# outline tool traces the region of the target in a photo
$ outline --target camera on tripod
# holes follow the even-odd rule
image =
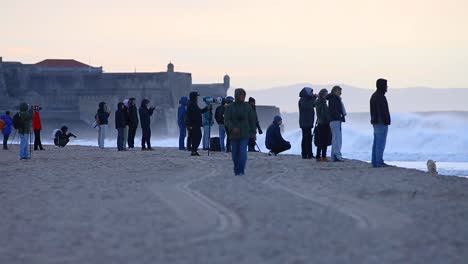
[[[41,109],[43,108],[39,105],[31,105],[31,109],[36,112],[43,110]]]
[[[207,97],[203,97],[203,101],[207,104],[213,103],[218,104],[222,104],[224,98],[222,97],[217,97],[205,96]]]

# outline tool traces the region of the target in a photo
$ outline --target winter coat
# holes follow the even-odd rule
[[[128,111],[129,123],[129,127],[132,128],[137,128],[139,123],[138,112],[137,108],[133,103],[131,106],[130,104]]]
[[[0,115],[0,119],[4,120],[5,126],[2,131],[3,136],[4,135],[8,135],[11,134],[12,128],[12,126],[13,122],[11,117],[7,115],[2,115],[1,117]]]
[[[327,101],[328,99],[329,105],[328,103],[330,121],[338,121],[345,122],[345,117],[343,109],[343,105],[341,101],[341,98],[334,94],[331,93],[326,96]]]
[[[385,93],[382,89],[378,89],[371,97],[370,102],[370,106],[371,124],[377,124],[390,125],[391,123],[391,118],[389,110],[388,103],[386,98]]]
[[[298,103],[299,111],[299,124],[301,128],[310,128],[314,126],[315,113],[314,110],[314,103],[316,99],[316,96],[315,96],[308,94],[305,88],[303,88],[299,94],[300,98]]]
[[[215,113],[215,118],[218,125],[224,125],[224,117],[225,109],[225,105],[221,105],[217,107]]]
[[[214,123],[213,119],[213,115],[212,111],[208,111],[204,112],[202,116],[203,118],[203,126],[212,126]]]
[[[224,116],[225,126],[231,139],[247,139],[256,134],[256,128],[254,111],[249,103],[237,101],[226,107]],[[234,128],[238,128],[240,130],[239,134],[235,135],[231,132]]]
[[[268,128],[266,133],[265,144],[265,145],[267,149],[271,149],[275,146],[282,145],[286,143],[287,141],[283,138],[281,134],[280,127],[277,122],[273,122]]]
[[[34,111],[32,121],[32,126],[33,130],[41,130],[42,128],[40,115],[38,111]]]
[[[187,103],[186,117],[185,122],[186,120],[186,126],[189,127],[197,128],[202,127],[202,113],[208,112],[208,108],[206,107],[202,109],[200,109],[195,100],[189,100],[188,105]]]
[[[150,119],[154,111],[154,108],[149,108],[148,110],[147,106],[143,106],[139,108],[140,121],[142,129],[143,128],[150,128]]]
[[[25,103],[21,103],[19,108],[20,112],[19,111],[20,118],[23,124],[23,127],[19,129],[18,128],[18,133],[21,134],[29,134],[31,129],[32,111],[30,108],[28,111],[28,105]]]
[[[178,111],[177,120],[178,126],[182,128],[185,127],[185,122],[186,110],[188,98],[184,96],[180,100],[180,106],[178,107]]]
[[[329,119],[330,116],[329,111],[326,100],[321,98],[319,98],[315,101],[315,105],[317,114],[317,120],[318,124],[329,124],[330,120]]]
[[[115,113],[115,127],[116,129],[121,128],[125,128],[126,124],[126,114],[124,109],[122,109],[122,107],[123,103],[118,103],[118,109]]]
[[[108,125],[108,119],[110,115],[110,113],[105,111],[107,110],[104,107],[105,104],[104,103],[100,103],[99,106],[99,108],[95,117],[97,117],[99,120],[99,124],[102,125]]]

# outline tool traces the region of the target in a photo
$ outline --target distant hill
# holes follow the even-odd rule
[[[390,88],[387,97],[392,112],[416,112],[439,111],[468,111],[468,89],[463,88],[447,89],[437,89],[421,87],[415,88]],[[294,84],[294,85],[278,87],[263,90],[247,91],[248,95],[256,98],[257,104],[264,105],[274,105],[280,107],[281,112],[298,112],[297,105],[300,90],[305,86],[314,88],[314,93],[318,93],[320,89],[327,88],[330,92],[332,85],[320,85],[304,83]],[[369,100],[371,95],[375,89],[364,89],[346,85],[340,85],[343,89],[343,100],[346,106],[348,112],[369,112]]]

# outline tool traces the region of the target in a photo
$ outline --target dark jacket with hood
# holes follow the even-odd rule
[[[218,125],[224,125],[224,117],[225,109],[225,105],[224,101],[221,105],[216,108],[215,115],[215,119]]]
[[[208,107],[206,107],[202,109],[200,109],[197,103],[198,92],[191,92],[189,96],[189,101],[187,105],[186,117],[185,122],[187,127],[198,128],[202,127],[202,113],[204,113],[208,111]]]
[[[22,127],[18,129],[18,133],[21,134],[29,134],[31,129],[31,125],[32,117],[33,113],[31,109],[28,109],[28,105],[25,103],[21,103],[19,107],[20,112],[19,113],[20,118],[23,126]]]
[[[133,100],[131,104],[129,101],[128,114],[129,122],[129,127],[134,129],[137,128],[139,123],[138,112],[137,108]]]
[[[329,121],[330,116],[329,111],[327,104],[326,99],[322,98],[319,97],[315,102],[315,105],[317,113],[317,120],[318,124],[329,124],[330,120]]]
[[[148,108],[147,105],[150,102],[146,99],[144,99],[141,103],[141,105],[139,109],[139,111],[141,126],[143,128],[150,128],[150,124],[151,120],[150,119],[153,114],[155,108]]]
[[[308,93],[307,88],[303,88],[299,94],[300,98],[298,103],[299,111],[299,124],[301,128],[312,128],[314,125],[315,114],[314,111],[314,103],[316,99],[316,96],[313,96],[313,91],[314,90],[310,89],[310,93]]]
[[[116,129],[121,128],[125,128],[126,124],[126,113],[124,109],[122,109],[123,104],[124,105],[121,101],[117,106],[117,110],[115,113],[115,127]]]
[[[344,116],[342,103],[340,97],[332,93],[331,93],[326,96],[326,98],[329,103],[328,107],[329,109],[329,113],[330,121],[338,121],[345,122],[345,116]]]
[[[385,86],[383,85],[377,87],[377,91],[371,96],[370,102],[370,106],[371,124],[377,124],[390,125],[391,123],[391,118],[390,114],[387,100],[385,94],[387,91],[386,83]]]
[[[12,118],[8,115],[5,114],[5,115],[0,116],[0,119],[4,120],[5,126],[2,131],[3,136],[4,135],[8,135],[11,134],[13,121],[12,122]]]
[[[266,134],[265,143],[265,147],[266,145],[267,149],[272,149],[274,145],[275,146],[282,145],[288,142],[282,137],[279,124],[277,119],[276,117],[272,124],[268,127]]]
[[[105,106],[105,102],[101,102],[100,104],[99,102],[99,107],[96,116],[99,120],[99,124],[102,125],[108,125],[108,119],[110,115],[106,110],[104,107]]]
[[[247,139],[256,134],[256,128],[254,111],[249,103],[240,100],[240,93],[235,94],[235,102],[226,107],[225,114],[225,126],[231,139]],[[231,131],[235,128],[240,129],[239,134],[236,135]]]
[[[177,122],[179,127],[183,128],[185,127],[185,123],[186,109],[188,99],[186,96],[182,96],[179,101],[180,105],[178,108]]]

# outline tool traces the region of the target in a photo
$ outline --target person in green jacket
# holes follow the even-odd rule
[[[330,116],[329,109],[327,105],[326,96],[328,95],[328,91],[326,89],[322,89],[319,93],[318,99],[315,101],[315,105],[317,114],[317,125],[314,131],[314,142],[317,147],[317,151],[316,160],[319,161],[328,161],[327,157],[326,159],[327,148],[331,143],[332,136],[330,127],[329,122],[330,124]]]
[[[32,117],[32,109],[29,109],[28,104],[24,102],[20,104],[19,108],[20,112],[18,113],[21,121],[18,127],[17,126],[19,136],[20,138],[20,151],[19,155],[21,160],[25,160],[30,159],[28,151],[28,145],[30,138],[31,125]]]
[[[237,177],[245,174],[245,167],[247,159],[247,147],[250,138],[256,138],[256,128],[254,112],[251,106],[245,102],[246,93],[244,89],[239,88],[235,90],[234,98],[235,96],[235,102],[226,107],[225,114],[225,126],[230,137],[232,153],[232,158],[234,165],[234,173]]]

